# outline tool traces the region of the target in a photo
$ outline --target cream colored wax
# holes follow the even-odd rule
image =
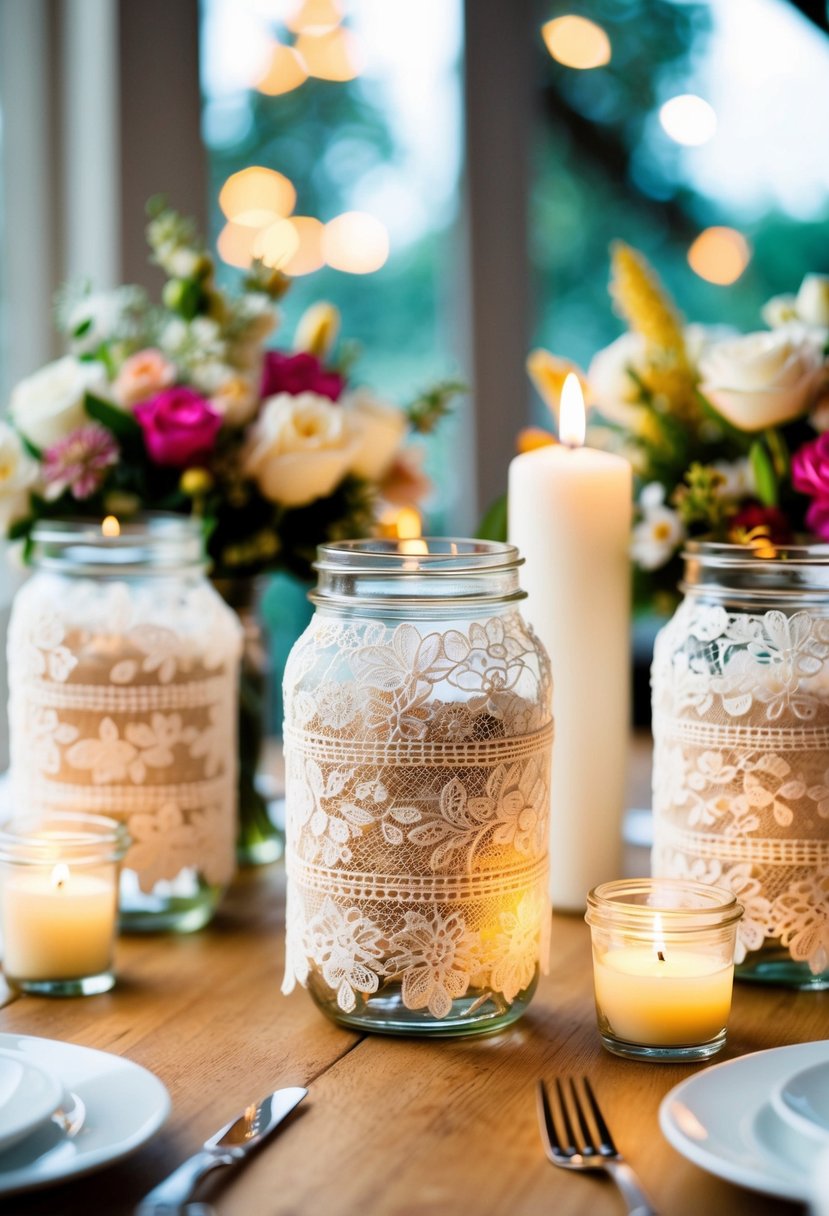
[[[697,1045],[713,1039],[726,1027],[731,1004],[733,964],[724,965],[721,958],[694,951],[665,952],[664,962],[649,947],[621,947],[594,958],[594,983],[597,1008],[616,1037],[634,1044],[653,1046]]]
[[[10,978],[30,981],[81,978],[105,972],[111,966],[117,904],[113,867],[113,877],[70,872],[64,865],[61,873],[42,871],[6,873],[0,892],[4,944],[3,963],[5,972]]]
[[[509,538],[526,560],[521,582],[529,597],[522,610],[549,653],[552,662],[555,729],[551,805],[551,893],[554,909],[583,910],[589,889],[620,874],[622,821],[630,711],[630,570],[629,553],[632,492],[630,464],[619,456],[594,450],[557,445],[519,455],[511,463],[509,477]]]

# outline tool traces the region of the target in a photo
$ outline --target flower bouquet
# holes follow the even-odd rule
[[[631,548],[637,604],[666,611],[672,606],[680,573],[680,553],[685,537],[697,536],[766,548],[788,542],[805,529],[829,538],[829,276],[807,275],[796,295],[774,297],[762,310],[768,329],[741,336],[725,328],[683,324],[675,305],[642,255],[620,242],[612,251],[611,297],[629,330],[594,357],[586,373],[545,351],[532,352],[527,369],[547,403],[555,409],[565,373],[575,371],[581,379],[587,403],[596,409],[589,442],[624,452],[635,472],[635,518]],[[552,435],[534,430],[521,435],[521,446],[553,441]]]
[[[113,516],[122,521],[150,510],[193,514],[203,519],[212,576],[232,607],[247,609],[254,575],[283,568],[307,580],[319,543],[371,534],[385,508],[417,503],[431,487],[406,436],[431,432],[460,386],[450,382],[439,384],[404,409],[385,402],[352,381],[352,351],[337,342],[340,317],[332,305],[317,303],[301,319],[291,349],[268,349],[265,343],[279,322],[277,304],[290,282],[279,270],[255,262],[235,296],[218,288],[212,262],[191,222],[158,201],[150,204],[147,233],[151,256],[167,277],[158,305],[139,287],[126,285],[107,293],[65,289],[58,298],[57,318],[70,352],[15,386],[6,421],[0,422],[0,526],[27,551],[34,523],[44,518]],[[241,707],[248,712],[240,734],[241,818],[252,824],[253,837],[272,835],[264,804],[252,784],[263,730],[259,715],[265,683],[250,664],[242,670]]]

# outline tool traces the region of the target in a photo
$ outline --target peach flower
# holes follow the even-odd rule
[[[128,357],[123,363],[114,384],[116,398],[123,407],[128,408],[148,399],[163,389],[172,385],[176,378],[176,370],[173,364],[156,348],[147,348]]]

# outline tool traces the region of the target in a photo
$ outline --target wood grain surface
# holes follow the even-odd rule
[[[56,1038],[121,1054],[155,1072],[170,1090],[174,1108],[167,1127],[131,1158],[84,1179],[0,1202],[0,1212],[25,1216],[128,1216],[139,1198],[242,1107],[280,1085],[307,1084],[310,1095],[279,1133],[239,1170],[204,1186],[219,1216],[440,1216],[468,1212],[480,1216],[619,1216],[625,1208],[613,1185],[600,1177],[570,1175],[545,1163],[536,1126],[534,1087],[538,1076],[588,1072],[620,1144],[664,1216],[770,1216],[802,1210],[715,1179],[687,1162],[668,1145],[657,1127],[658,1103],[694,1067],[619,1061],[602,1050],[595,1029],[588,930],[580,917],[554,916],[551,974],[543,980],[528,1014],[514,1028],[493,1037],[435,1041],[360,1035],[339,1029],[320,1014],[304,991],[285,999],[279,991],[283,954],[284,873],[279,866],[240,875],[212,927],[186,937],[132,937],[119,942],[119,984],[105,996],[71,1000],[19,997],[0,1009],[0,1030]],[[716,1062],[764,1048],[825,1037],[829,1031],[829,996],[737,985],[727,1047]]]

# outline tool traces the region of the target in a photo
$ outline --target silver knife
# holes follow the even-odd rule
[[[307,1088],[291,1087],[278,1090],[260,1101],[245,1108],[238,1116],[205,1142],[201,1150],[181,1164],[176,1170],[144,1197],[135,1211],[135,1216],[177,1216],[188,1202],[201,1179],[214,1169],[239,1163],[272,1132],[282,1121],[307,1095]]]

